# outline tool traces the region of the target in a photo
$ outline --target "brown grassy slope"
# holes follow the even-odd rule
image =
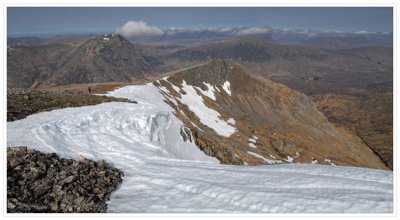
[[[362,99],[351,96],[344,96],[328,94],[326,95],[320,95],[312,97],[313,101],[316,103],[316,107],[326,115],[329,121],[343,126],[359,136],[384,162],[390,169],[393,169],[393,93],[386,93],[372,96],[366,99]]]
[[[59,86],[55,86],[42,88],[39,90],[48,91],[61,91],[59,90],[75,91],[83,93],[89,93],[89,86],[91,91],[90,93],[95,94],[106,94],[106,93],[122,87],[130,85],[135,83],[119,82],[110,82],[108,83],[92,83],[74,84]]]
[[[288,156],[294,158],[294,162],[300,162],[309,163],[313,160],[317,160],[321,163],[334,163],[338,165],[345,165],[387,169],[385,165],[363,142],[359,137],[328,122],[325,116],[315,108],[314,104],[308,97],[285,86],[262,78],[255,78],[249,74],[240,66],[232,62],[215,60],[206,64],[187,69],[172,75],[167,80],[159,80],[158,83],[168,89],[173,97],[165,96],[170,99],[176,99],[178,106],[170,102],[177,110],[177,116],[184,121],[185,125],[191,129],[197,144],[202,150],[219,159],[222,163],[233,164],[241,164],[245,162],[249,164],[262,164],[266,162],[248,154],[248,150],[269,159],[289,160]],[[197,116],[190,111],[188,107],[179,101],[180,94],[173,89],[171,83],[182,89],[183,79],[188,84],[204,90],[203,82],[211,83],[222,92],[215,92],[217,100],[213,101],[206,96],[202,96],[206,105],[220,113],[223,119],[234,118],[237,132],[227,138],[221,137],[213,130],[202,124]],[[225,93],[221,86],[226,80],[231,83],[232,97]],[[254,134],[259,138],[256,149],[249,147],[248,141]]]
[[[128,102],[129,100],[125,99],[102,96],[92,95],[74,91],[65,91],[61,90],[57,91],[44,91],[34,90],[12,89],[8,89],[7,92],[7,121],[12,121],[21,119],[26,117],[32,114],[44,111],[48,111],[61,108],[70,107],[76,107],[90,105],[100,104],[100,103],[116,101],[121,102]]]

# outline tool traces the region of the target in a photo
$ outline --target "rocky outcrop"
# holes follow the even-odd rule
[[[7,89],[7,121],[12,121],[21,119],[26,117],[29,115],[40,112],[69,107],[78,107],[88,105],[92,105],[99,104],[105,102],[119,101],[120,102],[135,102],[132,100],[111,97],[86,94],[80,92],[63,90],[57,91],[44,91],[25,89]]]
[[[110,194],[122,182],[123,172],[115,168],[110,167],[104,160],[96,161],[92,161],[82,158],[80,160],[64,159],[58,157],[55,153],[47,154],[25,147],[16,147],[14,148],[7,148],[7,212],[60,212],[64,213],[71,212],[106,212],[107,208],[106,201],[109,200]]]

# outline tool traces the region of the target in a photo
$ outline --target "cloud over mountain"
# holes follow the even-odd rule
[[[164,31],[159,28],[155,26],[148,25],[146,22],[142,21],[128,21],[121,27],[117,28],[116,33],[122,35],[123,37],[130,38],[138,36],[156,36],[163,35]]]
[[[237,32],[236,35],[241,36],[249,35],[266,34],[271,32],[271,29],[266,27],[252,27],[244,29],[243,29]]]

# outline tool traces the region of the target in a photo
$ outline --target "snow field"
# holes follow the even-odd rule
[[[202,97],[198,95],[194,87],[190,85],[187,85],[185,81],[183,81],[182,87],[186,92],[186,94],[181,94],[182,97],[181,100],[182,103],[188,106],[189,110],[193,112],[200,120],[200,122],[212,129],[218,134],[222,136],[228,137],[232,135],[236,130],[236,128],[230,125],[225,121],[219,118],[221,117],[220,113],[206,106]],[[228,122],[232,123],[232,119]]]
[[[123,171],[125,176],[121,185],[111,196],[108,206],[108,212],[154,212],[158,213],[173,212],[224,212],[235,213],[239,212],[298,213],[321,212],[329,213],[340,212],[358,213],[393,212],[393,172],[351,167],[328,166],[315,164],[284,164],[269,166],[236,166],[220,165],[215,158],[208,157],[192,143],[184,142],[179,133],[182,123],[173,114],[173,109],[163,102],[163,97],[157,88],[149,84],[141,86],[129,86],[113,91],[108,95],[136,100],[139,104],[123,103],[104,103],[100,105],[61,109],[32,115],[24,119],[7,123],[7,147],[25,145],[46,152],[54,152],[65,158],[77,158],[81,155],[94,160],[104,159]]]

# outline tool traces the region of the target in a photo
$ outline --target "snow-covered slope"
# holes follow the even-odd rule
[[[112,195],[108,207],[108,212],[284,212],[392,212],[392,190],[393,186],[392,172],[379,170],[348,167],[339,167],[309,164],[307,165],[293,164],[254,167],[248,166],[234,166],[220,165],[216,159],[207,156],[192,143],[183,141],[180,132],[181,122],[173,115],[173,109],[163,102],[163,97],[155,86],[149,85],[125,87],[110,93],[109,95],[137,100],[139,104],[123,103],[107,103],[94,106],[61,109],[32,115],[22,120],[7,123],[7,146],[25,145],[47,152],[55,152],[63,157],[76,158],[81,155],[91,159],[105,159],[124,172],[125,176],[122,184]]]

